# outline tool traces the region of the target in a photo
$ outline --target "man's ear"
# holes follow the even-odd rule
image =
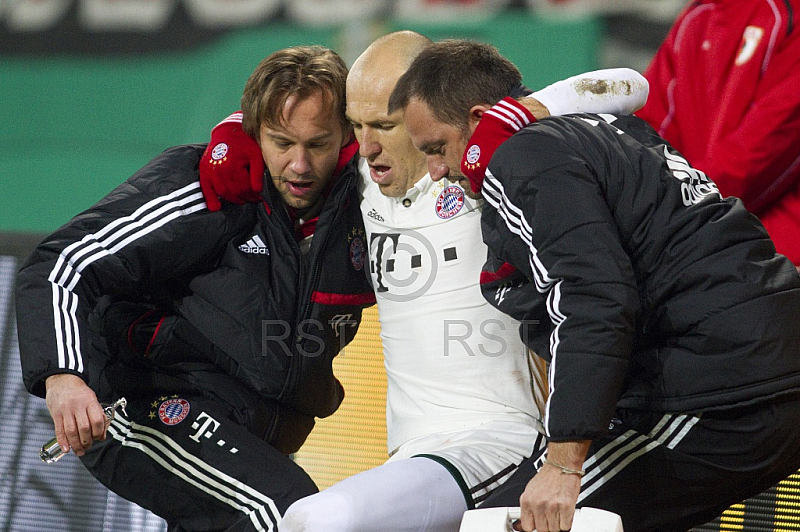
[[[471,132],[476,128],[478,123],[481,119],[484,112],[491,108],[492,106],[488,104],[477,104],[472,107],[469,114],[468,125]]]

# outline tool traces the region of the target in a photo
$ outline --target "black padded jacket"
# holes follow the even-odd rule
[[[324,417],[334,412],[343,399],[343,388],[332,372],[332,359],[355,335],[363,309],[375,301],[364,270],[366,246],[356,190],[357,168],[352,160],[335,180],[320,215],[307,257],[301,253],[288,214],[267,175],[261,204],[226,205],[218,212],[208,212],[198,181],[198,163],[205,145],[186,145],[166,150],[107,196],[45,239],[21,268],[16,289],[19,340],[24,382],[30,393],[44,396],[44,379],[55,373],[72,373],[81,376],[101,399],[148,390],[199,390],[225,396],[231,403],[276,402],[309,416]],[[104,295],[131,301],[168,303],[174,313],[214,347],[214,364],[193,360],[173,363],[167,368],[121,364],[89,320]]]
[[[491,253],[481,280],[485,298],[522,322],[522,339],[550,363],[550,393],[545,422],[547,433],[553,441],[592,439],[604,433],[617,408],[680,412],[725,408],[800,389],[800,278],[790,262],[777,253],[763,226],[734,198],[722,199],[714,184],[638,118],[590,115],[573,115],[542,120],[518,132],[495,151],[482,190],[487,203],[482,216],[482,230]]]

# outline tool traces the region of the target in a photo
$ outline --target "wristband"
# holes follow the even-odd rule
[[[586,474],[584,469],[578,470],[572,469],[555,463],[548,460],[544,458],[543,463],[554,467],[560,470],[562,474],[566,474],[575,475],[582,477]]]

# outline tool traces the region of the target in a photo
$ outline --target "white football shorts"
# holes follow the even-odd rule
[[[426,457],[443,465],[452,475],[461,488],[470,509],[477,507],[484,500],[515,471],[521,462],[546,445],[546,441],[541,427],[507,421],[494,421],[469,429],[434,434],[413,439],[400,446],[386,463],[413,457]]]

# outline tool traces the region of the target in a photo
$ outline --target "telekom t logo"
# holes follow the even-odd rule
[[[192,428],[198,430],[195,434],[188,436],[193,440],[199,443],[200,441],[200,437],[210,438],[220,425],[221,424],[203,411],[197,418],[195,422],[192,424]]]

